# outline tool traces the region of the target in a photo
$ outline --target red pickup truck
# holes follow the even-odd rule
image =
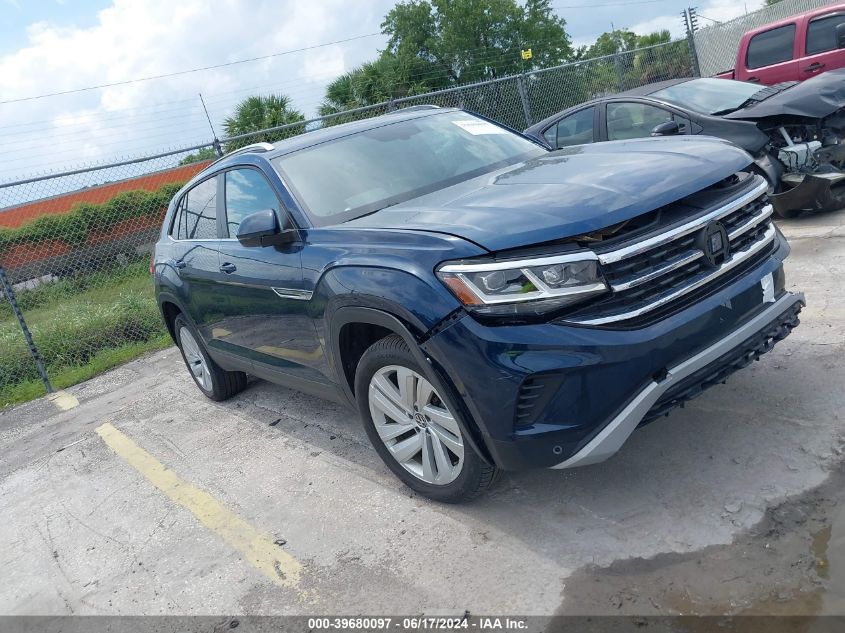
[[[788,81],[803,81],[828,70],[845,67],[845,3],[816,9],[754,29],[744,34],[741,39],[735,69],[731,71],[720,73],[717,77],[762,83],[770,85]]]

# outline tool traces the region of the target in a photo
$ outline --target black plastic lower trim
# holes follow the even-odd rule
[[[646,414],[640,426],[666,415],[673,409],[684,406],[686,402],[695,398],[713,385],[725,383],[728,377],[736,371],[750,364],[772,349],[776,343],[787,337],[800,322],[798,315],[803,306],[799,301],[768,326],[746,341],[712,363],[693,374],[665,393]]]

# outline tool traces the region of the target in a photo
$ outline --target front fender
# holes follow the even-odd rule
[[[408,272],[391,268],[344,266],[331,269],[322,276],[315,291],[315,305],[324,306],[322,314],[315,315],[323,324],[323,331],[318,334],[325,336],[325,322],[332,322],[334,312],[343,307],[361,307],[372,308],[394,316],[407,325],[417,338],[421,337],[462,305],[432,274],[430,282]]]

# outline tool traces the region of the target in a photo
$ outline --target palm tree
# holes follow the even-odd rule
[[[236,106],[234,116],[226,118],[223,125],[226,137],[231,137],[276,127],[304,121],[304,115],[292,107],[289,97],[282,95],[269,95],[265,96],[255,95],[246,98]],[[246,138],[226,142],[225,147],[227,152],[251,143],[262,142],[272,142],[305,132],[305,126],[295,126],[288,129],[254,135]]]

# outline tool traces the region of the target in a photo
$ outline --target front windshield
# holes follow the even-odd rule
[[[755,94],[761,90],[761,85],[753,83],[713,78],[701,78],[673,85],[653,93],[649,96],[699,112],[709,114],[724,113],[738,109],[744,103]]]
[[[501,168],[547,152],[532,142],[508,130],[466,113],[450,111],[410,120],[400,120],[281,156],[272,161],[305,208],[314,226],[323,226],[348,220]]]

